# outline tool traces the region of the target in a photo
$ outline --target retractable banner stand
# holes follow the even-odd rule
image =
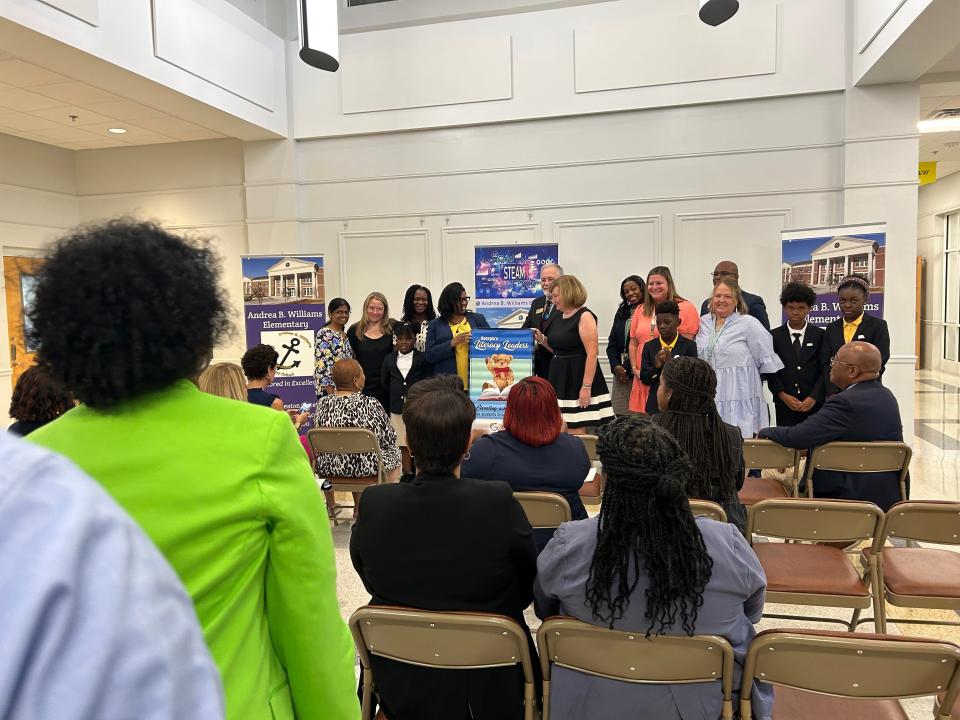
[[[782,231],[782,284],[797,281],[811,285],[817,293],[817,302],[809,314],[809,322],[820,327],[825,327],[842,316],[839,306],[837,286],[842,276],[856,274],[867,278],[870,285],[870,292],[864,310],[881,319],[884,315],[886,223],[877,223],[798,230]],[[784,314],[782,322],[787,322]]]
[[[475,246],[476,311],[484,315],[491,327],[512,329],[521,328],[525,320],[532,301],[543,294],[539,279],[540,271],[543,265],[558,263],[558,244],[536,244],[532,245]]]
[[[469,370],[469,395],[476,407],[478,421],[501,422],[504,415],[507,398],[513,386],[519,381],[533,374],[533,359],[534,343],[532,330],[490,329],[474,329],[471,334]]]
[[[280,396],[287,409],[298,410],[305,403],[315,404],[317,398],[314,383],[315,354],[314,349],[316,333],[325,323],[324,261],[322,256],[248,256],[242,258],[245,327],[247,348],[260,343],[272,345],[279,354],[276,376],[268,391]],[[302,434],[310,425],[310,419],[299,429]]]

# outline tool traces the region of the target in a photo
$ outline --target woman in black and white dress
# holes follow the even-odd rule
[[[551,323],[546,336],[538,330],[534,331],[536,341],[553,354],[548,378],[556,393],[563,418],[570,434],[585,434],[588,426],[599,426],[614,417],[609,391],[602,374],[598,360],[599,348],[596,316],[585,305],[587,294],[583,284],[573,275],[563,275],[552,284],[551,295],[555,310],[561,313]]]

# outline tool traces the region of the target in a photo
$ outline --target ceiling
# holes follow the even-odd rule
[[[937,112],[949,108],[960,108],[960,44],[931,68],[927,74],[920,78],[920,95],[919,120],[927,119]],[[960,171],[960,131],[925,134],[920,135],[919,161],[937,161],[937,176],[941,177]]]
[[[153,144],[226,137],[220,133],[174,116],[160,109],[131,101],[65,75],[47,69],[0,51],[0,132],[59,147],[74,150]],[[124,134],[110,133],[109,128],[122,128],[128,131]]]

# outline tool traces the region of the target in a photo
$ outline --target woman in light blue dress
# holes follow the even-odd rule
[[[716,407],[723,421],[739,427],[744,438],[754,437],[761,427],[769,426],[769,413],[763,397],[761,375],[774,373],[785,367],[774,351],[771,336],[758,320],[748,314],[739,286],[734,279],[725,278],[715,286],[711,301],[711,312],[701,318],[699,331],[696,337],[698,356],[707,361],[716,372],[717,380]]]

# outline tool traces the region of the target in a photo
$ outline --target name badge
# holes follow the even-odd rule
[[[863,339],[866,337],[862,334],[861,334],[857,336],[857,339]]]
[[[541,314],[544,312],[544,308],[540,308],[536,310],[535,314]]]
[[[807,342],[806,347],[813,347],[813,343],[808,343]]]

